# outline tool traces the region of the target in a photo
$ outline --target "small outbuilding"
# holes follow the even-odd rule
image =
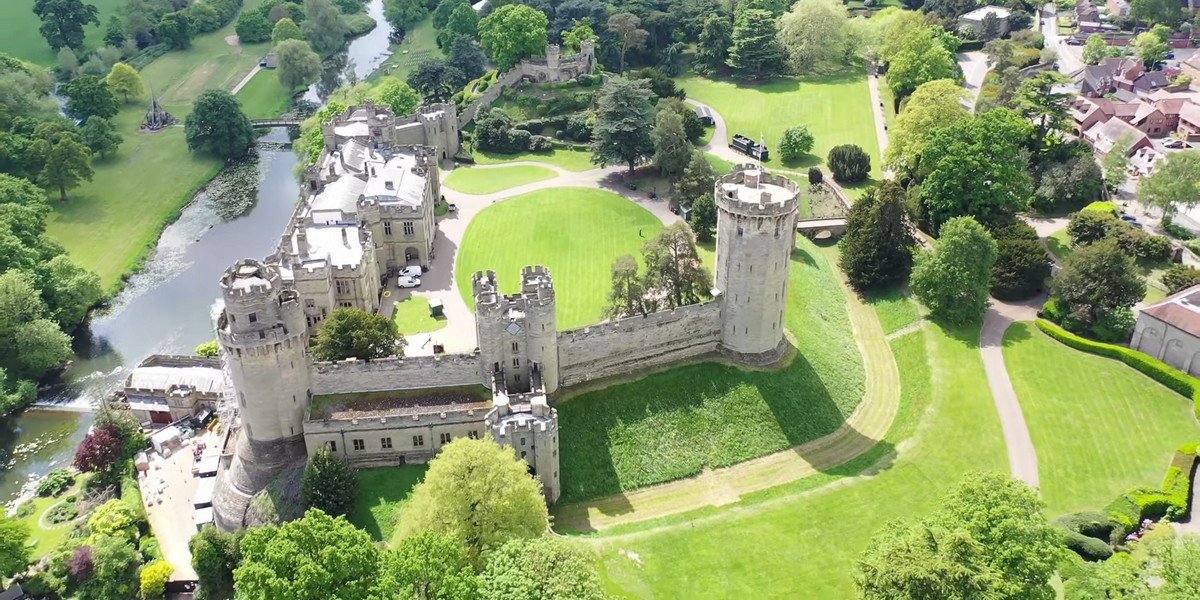
[[[1137,318],[1130,344],[1131,348],[1159,359],[1171,366],[1195,376],[1200,375],[1200,285],[1187,289],[1142,309]]]
[[[978,36],[983,30],[984,22],[991,14],[998,22],[998,35],[1003,36],[1007,35],[1009,31],[1009,22],[1010,10],[997,6],[984,6],[964,14],[958,18],[958,30],[969,30]]]

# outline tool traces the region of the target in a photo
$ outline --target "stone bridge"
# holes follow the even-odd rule
[[[269,128],[280,127],[299,126],[303,120],[299,118],[279,118],[275,119],[254,119],[250,120],[252,126],[256,128]]]
[[[837,217],[833,218],[827,218],[805,219],[797,221],[796,227],[798,232],[811,239],[817,240],[821,240],[841,237],[846,232],[846,223],[847,219],[844,217]]]

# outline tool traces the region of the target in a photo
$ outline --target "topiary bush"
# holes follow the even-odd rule
[[[860,146],[849,144],[832,147],[827,157],[827,163],[835,180],[846,183],[860,182],[866,179],[870,172],[870,157]]]
[[[822,183],[824,178],[823,172],[816,166],[809,168],[807,175],[810,185],[818,185]]]
[[[1113,555],[1113,551],[1111,545],[1105,541],[1076,532],[1067,530],[1063,532],[1063,539],[1067,548],[1073,551],[1084,559],[1093,562],[1107,559]]]

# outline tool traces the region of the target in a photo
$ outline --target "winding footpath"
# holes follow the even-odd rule
[[[1039,479],[1037,455],[1016,394],[1006,367],[1003,354],[1003,338],[1009,326],[1016,321],[1027,321],[1035,319],[1038,306],[1044,298],[1039,297],[1025,303],[1006,303],[994,300],[985,313],[980,339],[980,350],[989,386],[1000,420],[1005,440],[1011,473],[1014,477],[1035,488],[1039,485]]]

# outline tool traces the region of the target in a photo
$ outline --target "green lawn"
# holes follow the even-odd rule
[[[639,255],[643,243],[663,229],[661,222],[645,209],[616,194],[588,188],[558,188],[528,193],[493,205],[480,212],[469,225],[460,248],[457,267],[458,284],[468,305],[473,307],[471,277],[477,271],[495,270],[502,293],[514,293],[520,289],[520,270],[526,266],[540,264],[552,269],[557,300],[558,328],[564,331],[600,321],[609,286],[611,264],[623,254]]]
[[[410,297],[396,303],[393,320],[397,326],[398,332],[403,335],[409,335],[432,332],[443,328],[448,324],[445,317],[435,318],[430,315],[429,303],[426,298],[415,296]]]
[[[710,153],[705,153],[704,156],[719,176],[729,173],[733,168],[734,164],[720,157]]]
[[[32,514],[17,520],[25,525],[30,534],[30,538],[34,543],[32,547],[31,556],[35,562],[55,549],[68,538],[72,528],[72,521],[56,525],[42,526],[41,521],[43,514],[50,508],[64,501],[67,496],[74,495],[79,496],[82,478],[77,477],[76,482],[60,495],[53,497],[35,497],[27,501],[33,504]]]
[[[1047,337],[1031,323],[1017,323],[1008,330],[1003,344],[1006,363],[1038,454],[1041,491],[1051,515],[1100,508],[1134,484],[1158,485],[1175,449],[1182,443],[1200,441],[1200,428],[1192,414],[1190,401],[1117,361],[1077,351]]]
[[[912,298],[907,289],[901,286],[897,286],[890,289],[874,292],[867,296],[867,300],[875,309],[885,334],[890,334],[916,322],[921,318],[916,301]]]
[[[1052,234],[1045,240],[1049,251],[1060,260],[1065,260],[1072,253],[1071,240],[1065,228]]]
[[[1003,439],[980,360],[977,329],[946,330],[933,326],[892,341],[902,385],[902,410],[886,439],[871,453],[820,477],[854,474],[876,460],[882,472],[871,478],[860,478],[802,493],[767,492],[735,507],[713,511],[710,516],[625,537],[598,536],[592,539],[601,555],[602,575],[610,592],[623,597],[748,598],[848,598],[856,596],[852,581],[853,565],[871,536],[890,519],[921,517],[935,507],[937,498],[955,484],[963,473],[972,469],[1007,471]],[[917,418],[923,420],[914,440],[895,448],[914,433]],[[933,378],[922,353],[927,350]]]
[[[367,79],[372,80],[384,75],[392,75],[404,80],[411,71],[423,60],[443,57],[443,52],[438,47],[436,41],[437,31],[434,29],[431,16],[418,24],[408,32],[400,44],[392,46],[394,54],[384,61],[378,70]]]
[[[756,140],[763,136],[774,157],[766,165],[781,166],[777,151],[780,135],[789,126],[806,124],[815,137],[815,146],[811,153],[800,160],[782,166],[804,168],[823,163],[830,148],[842,144],[858,144],[872,157],[872,175],[877,178],[881,172],[877,141],[866,76],[864,72],[821,78],[783,78],[757,85],[713,80],[694,75],[684,76],[676,80],[688,96],[715,108],[725,120],[731,137],[738,133]]]
[[[500,191],[519,186],[556,177],[557,173],[549,168],[527,165],[519,165],[502,168],[474,169],[467,167],[460,167],[453,170],[444,182],[445,186],[464,193],[473,194],[487,194]]]
[[[366,530],[375,541],[391,540],[395,528],[397,511],[406,499],[410,490],[422,479],[427,468],[424,464],[406,466],[377,468],[357,471],[358,491],[353,508],[347,516],[348,520],[356,526]]]
[[[490,152],[475,150],[474,157],[477,164],[499,164],[518,161],[533,161],[551,164],[570,171],[578,172],[590,170],[599,167],[591,162],[591,154],[587,151],[564,149],[553,149],[548,152],[528,152],[513,154]]]
[[[238,92],[237,97],[242,105],[243,111],[250,119],[260,119],[277,117],[288,109],[290,102],[290,96],[280,83],[275,71],[267,70],[261,70]]]
[[[831,264],[808,239],[800,238],[791,266],[787,318],[788,329],[796,336],[797,354],[788,366],[773,372],[747,371],[723,364],[707,363],[677,368],[631,382],[580,395],[558,405],[561,437],[562,502],[574,502],[697,474],[705,467],[719,467],[741,462],[806,442],[836,430],[859,403],[865,390],[862,360],[854,343],[843,294]]]
[[[0,18],[0,51],[25,60],[45,66],[53,66],[57,64],[57,52],[51,49],[39,31],[41,21],[32,11],[36,0],[5,0]],[[85,46],[90,49],[103,45],[103,27],[109,17],[117,14],[119,8],[126,4],[126,0],[88,0],[87,3],[97,7],[99,14],[100,26],[90,24],[85,27]],[[86,56],[80,56],[80,63],[85,62]]]

